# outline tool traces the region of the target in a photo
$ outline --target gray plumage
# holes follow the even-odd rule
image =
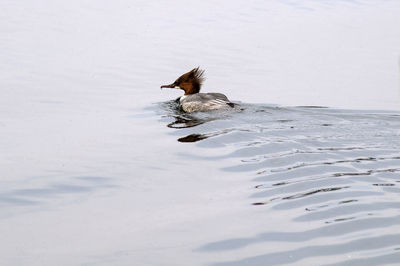
[[[197,93],[195,94],[185,95],[180,98],[180,103],[184,111],[187,112],[205,111],[223,109],[231,109],[234,105],[224,94],[218,93]]]

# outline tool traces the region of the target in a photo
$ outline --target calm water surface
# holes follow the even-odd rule
[[[210,1],[112,1],[5,1],[0,2],[0,233],[0,265],[397,265],[400,261],[400,107],[399,103],[400,5],[397,1],[231,1],[229,5]],[[207,79],[203,90],[223,92],[240,105],[240,110],[187,114],[180,111],[174,99],[183,93],[176,90],[160,90],[159,86],[173,81],[181,74],[199,65],[206,69]]]

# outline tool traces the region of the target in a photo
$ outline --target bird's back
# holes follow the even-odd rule
[[[195,94],[185,95],[180,98],[180,102],[182,107],[184,111],[189,112],[201,111],[205,111],[221,109],[228,109],[233,107],[234,105],[224,94],[220,93],[197,93]]]

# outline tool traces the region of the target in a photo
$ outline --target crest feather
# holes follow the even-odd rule
[[[191,74],[193,78],[197,79],[197,80],[199,83],[199,85],[203,85],[202,84],[205,79],[204,74],[204,70],[201,70],[200,67],[198,67],[191,70],[190,74]]]

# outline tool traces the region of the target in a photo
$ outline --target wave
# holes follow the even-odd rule
[[[332,109],[314,106],[302,107],[282,107],[270,105],[260,105],[242,104],[242,110],[229,112],[191,113],[182,113],[174,102],[169,102],[161,105],[169,127],[179,131],[177,141],[186,143],[195,142],[203,148],[222,147],[229,147],[227,154],[219,156],[208,156],[206,151],[202,158],[210,160],[237,159],[238,163],[220,169],[225,172],[238,172],[248,177],[249,184],[253,184],[253,191],[248,197],[253,200],[249,208],[255,208],[270,215],[281,217],[283,223],[290,226],[271,228],[253,237],[243,238],[229,238],[219,241],[207,243],[197,249],[197,252],[226,252],[236,250],[248,250],[251,245],[261,254],[228,261],[215,261],[212,265],[272,265],[294,263],[311,264],[315,258],[332,265],[343,264],[366,265],[370,262],[392,263],[400,258],[399,248],[400,238],[393,230],[398,230],[400,201],[399,177],[400,165],[400,123],[397,112],[361,111]],[[279,251],[260,252],[263,246],[276,245],[277,242],[293,243],[286,247],[282,244]],[[372,255],[365,255],[366,250]]]

